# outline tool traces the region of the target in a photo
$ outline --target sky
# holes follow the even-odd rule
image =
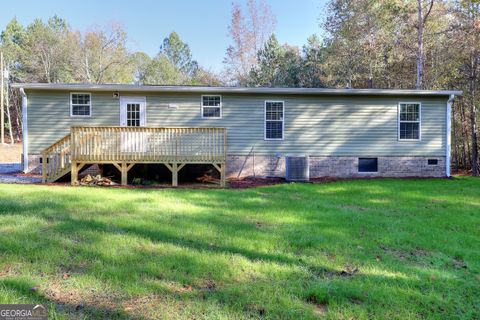
[[[73,30],[84,32],[96,26],[104,26],[116,21],[122,24],[127,32],[129,39],[128,46],[131,51],[143,51],[152,56],[156,54],[163,39],[172,31],[176,31],[184,41],[188,43],[195,59],[204,67],[215,72],[220,72],[223,66],[222,62],[225,55],[226,49],[231,42],[228,33],[228,26],[230,22],[232,5],[233,1],[244,4],[246,0],[176,0],[172,1],[160,0],[77,0],[73,1],[63,0],[19,0],[3,2],[0,12],[0,26],[2,30],[15,15],[21,24],[26,25],[32,22],[36,18],[47,19],[55,14],[67,20]],[[275,32],[280,42],[292,45],[302,46],[310,35],[320,32],[319,23],[325,7],[326,0],[266,0],[277,20]]]

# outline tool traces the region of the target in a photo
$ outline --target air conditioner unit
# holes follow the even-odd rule
[[[309,157],[305,155],[286,155],[286,181],[309,181]]]

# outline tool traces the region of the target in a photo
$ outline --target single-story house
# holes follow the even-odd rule
[[[175,185],[178,173],[185,165],[200,163],[211,164],[220,171],[223,183],[227,177],[262,176],[274,176],[285,177],[287,156],[306,156],[310,177],[412,177],[450,177],[451,109],[454,98],[460,91],[300,88],[169,86],[110,84],[59,84],[22,83],[13,85],[22,93],[23,123],[23,163],[25,171],[42,170],[46,181],[53,181],[71,172],[72,184],[77,182],[79,172],[92,164],[113,164],[122,174],[122,182],[127,183],[128,170],[138,163],[163,164],[170,169]]]

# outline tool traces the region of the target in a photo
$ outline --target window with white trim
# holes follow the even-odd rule
[[[284,103],[281,101],[265,101],[265,140],[283,140],[284,134]]]
[[[399,106],[399,140],[420,140],[421,130],[421,103],[400,103]]]
[[[71,93],[70,98],[71,112],[71,116],[77,116],[86,117],[91,116],[91,97],[90,93]]]
[[[222,114],[221,109],[221,96],[219,95],[203,95],[202,98],[202,118],[221,118]]]

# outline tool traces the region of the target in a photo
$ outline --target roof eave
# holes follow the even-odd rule
[[[205,93],[229,93],[284,94],[341,95],[409,95],[432,96],[440,96],[461,95],[463,91],[453,90],[419,90],[397,89],[341,89],[319,88],[283,88],[253,87],[232,87],[170,86],[142,85],[102,84],[60,84],[38,83],[14,83],[11,87],[18,88],[22,88],[26,90],[57,90],[74,91],[78,90],[99,91],[115,91],[148,92]]]

